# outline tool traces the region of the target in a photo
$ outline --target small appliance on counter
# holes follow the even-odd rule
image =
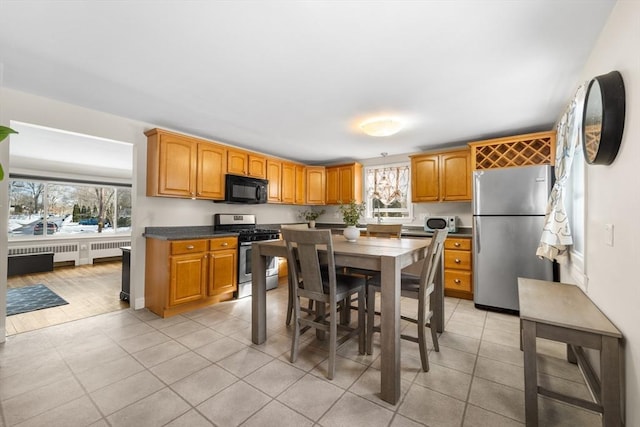
[[[235,295],[238,299],[251,295],[252,281],[251,267],[252,247],[252,242],[258,242],[275,241],[280,239],[280,235],[279,230],[257,228],[255,215],[250,214],[246,215],[238,214],[214,214],[214,233],[238,233],[238,289]],[[278,271],[279,263],[277,257],[269,257],[267,261],[266,286],[266,290],[275,289],[278,285]]]
[[[434,232],[439,229],[447,229],[449,233],[453,233],[457,232],[457,228],[458,216],[428,216],[425,218],[424,231],[429,232]]]

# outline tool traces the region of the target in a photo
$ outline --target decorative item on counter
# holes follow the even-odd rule
[[[325,213],[325,209],[318,210],[312,209],[308,209],[310,210],[305,210],[299,213],[299,217],[303,218],[304,220],[308,222],[309,226],[309,228],[315,228],[315,222],[318,217],[324,213]]]
[[[343,216],[343,220],[346,226],[347,226],[343,233],[346,240],[350,242],[355,242],[360,235],[360,231],[356,227],[362,214],[363,214],[365,207],[365,203],[356,203],[355,200],[351,200],[347,205],[340,203],[339,210]]]

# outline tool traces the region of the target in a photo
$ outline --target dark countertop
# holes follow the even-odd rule
[[[170,227],[146,227],[142,237],[149,238],[153,238],[163,240],[178,240],[201,239],[220,237],[238,236],[238,233],[223,232],[225,233],[218,232],[216,233],[213,226],[174,226]]]
[[[171,226],[167,227],[146,227],[142,237],[164,240],[179,240],[202,239],[220,237],[237,236],[239,233],[223,232],[215,232],[213,226]],[[402,229],[402,236],[411,237],[431,237],[434,233],[425,232],[423,228],[418,226],[407,226]],[[319,229],[330,229],[337,232],[344,230],[344,224],[340,223],[322,223],[315,226]],[[472,238],[472,231],[471,227],[459,227],[457,233],[449,233],[449,236],[455,237]],[[279,229],[281,225],[275,224],[259,224],[258,227]],[[362,233],[366,232],[366,225],[359,225]]]
[[[400,235],[408,237],[432,237],[433,233],[429,232],[425,232],[423,227],[417,226],[404,226]],[[330,229],[336,231],[342,231],[346,227],[341,223],[317,223],[315,228],[324,229]],[[459,227],[456,233],[449,233],[449,236],[455,237],[472,238],[472,227]],[[366,225],[362,224],[358,226],[362,233],[366,233]]]

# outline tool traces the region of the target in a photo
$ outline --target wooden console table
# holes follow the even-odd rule
[[[538,280],[518,278],[519,303],[522,328],[522,340],[524,355],[525,405],[526,425],[530,427],[538,425],[538,394],[601,413],[603,426],[622,426],[621,395],[620,345],[622,336],[620,332],[585,294],[577,286]],[[536,337],[567,343],[567,355],[570,362],[579,364],[585,374],[585,378],[595,397],[595,402],[569,396],[538,386],[537,382]],[[595,374],[584,354],[582,347],[592,348],[600,351],[600,381]]]

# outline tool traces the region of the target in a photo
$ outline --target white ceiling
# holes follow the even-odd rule
[[[0,0],[0,61],[3,66],[2,86],[95,109],[290,159],[314,164],[377,157],[384,151],[391,155],[456,145],[478,139],[551,129],[579,83],[579,74],[615,2],[610,0],[284,1],[16,1]],[[409,124],[400,134],[384,138],[365,136],[357,128],[358,121],[379,112],[404,116]]]

